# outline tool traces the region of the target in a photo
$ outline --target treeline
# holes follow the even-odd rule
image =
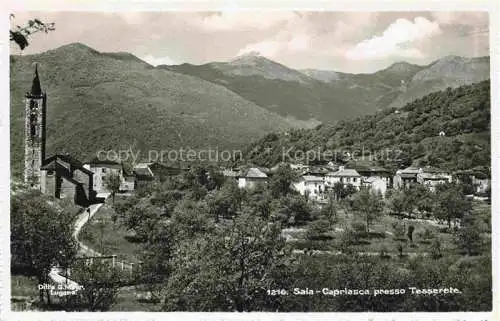
[[[483,82],[433,93],[410,103],[400,109],[393,108],[384,110],[372,115],[361,117],[351,121],[341,121],[334,125],[321,125],[312,130],[293,130],[283,133],[272,133],[247,147],[245,160],[258,166],[272,166],[283,160],[283,150],[302,151],[320,149],[325,150],[352,151],[350,156],[366,160],[371,160],[390,169],[395,169],[412,165],[421,166],[430,165],[454,171],[468,169],[478,166],[490,167],[490,81]],[[340,162],[349,162],[349,157],[339,154],[336,160]]]

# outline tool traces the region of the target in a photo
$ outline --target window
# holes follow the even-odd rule
[[[53,176],[54,172],[53,170],[48,170],[47,172],[47,176]]]
[[[106,168],[102,168],[102,173],[106,173]]]
[[[356,178],[353,178],[353,182],[356,182]]]

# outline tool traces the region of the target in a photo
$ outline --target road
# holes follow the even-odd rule
[[[83,227],[98,211],[103,205],[102,203],[91,205],[78,216],[75,222],[73,233],[73,238],[77,241],[79,248],[79,252],[84,255],[89,256],[100,256],[101,254],[91,249],[78,240],[78,236],[80,232]],[[57,284],[63,284],[72,288],[79,288],[79,284],[61,274],[63,271],[57,267],[53,267],[49,273],[49,276],[52,281]],[[110,193],[105,193],[97,195],[106,199],[109,197]]]

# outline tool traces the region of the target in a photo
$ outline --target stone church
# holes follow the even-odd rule
[[[25,183],[32,188],[38,189],[43,193],[58,198],[66,198],[71,199],[77,204],[81,206],[88,206],[98,201],[96,194],[93,188],[93,172],[83,166],[83,164],[71,156],[58,154],[46,158],[46,137],[47,95],[42,90],[37,66],[36,65],[34,78],[32,84],[31,91],[26,94],[25,117],[25,156],[24,179]]]

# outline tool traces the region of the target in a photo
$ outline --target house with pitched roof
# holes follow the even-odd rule
[[[441,169],[429,166],[427,166],[419,169],[419,173],[417,175],[417,182],[428,187],[433,191],[437,185],[447,183],[452,183],[452,175]]]
[[[373,177],[378,177],[383,180],[384,180],[387,186],[388,187],[392,186],[393,177],[392,176],[390,171],[382,167],[373,165],[365,165],[357,164],[352,166],[352,168],[356,170],[362,177],[363,179]]]
[[[62,199],[66,198],[73,200],[75,204],[85,207],[97,202],[97,193],[94,189],[93,178],[94,173],[83,166],[83,164],[74,158],[68,155],[63,155],[57,154],[44,160],[40,169],[41,175],[41,192],[54,197]]]
[[[93,187],[95,191],[100,192],[109,192],[106,182],[107,178],[111,175],[118,175],[123,182],[123,167],[121,163],[115,161],[109,160],[102,160],[96,157],[90,161],[83,166],[88,169],[94,173]]]
[[[133,169],[133,173],[135,177],[135,187],[136,189],[147,188],[153,183],[155,176],[149,166],[153,163],[139,163],[135,165]]]
[[[412,184],[416,184],[417,182],[417,176],[420,171],[420,169],[415,167],[407,167],[407,168],[399,170],[397,170],[395,175],[393,179],[393,187],[396,189],[404,189],[409,188]]]
[[[423,168],[409,167],[402,170],[398,170],[394,178],[394,189],[402,189],[409,188],[413,184],[421,184],[427,186],[432,190],[439,184],[450,182],[452,181],[452,176],[445,171],[431,166],[421,167]]]
[[[254,167],[252,167],[242,172],[238,178],[238,187],[241,188],[252,188],[256,186],[258,184],[263,184],[267,183],[268,179],[268,175],[261,170],[261,169]]]
[[[354,169],[347,169],[343,166],[339,166],[339,170],[334,172],[330,172],[325,175],[325,182],[326,186],[330,188],[334,186],[335,184],[339,182],[346,186],[350,184],[359,189],[361,185],[361,175]]]
[[[319,176],[307,175],[303,175],[298,182],[293,183],[293,187],[302,195],[306,195],[312,199],[320,199],[325,191],[325,177]]]

